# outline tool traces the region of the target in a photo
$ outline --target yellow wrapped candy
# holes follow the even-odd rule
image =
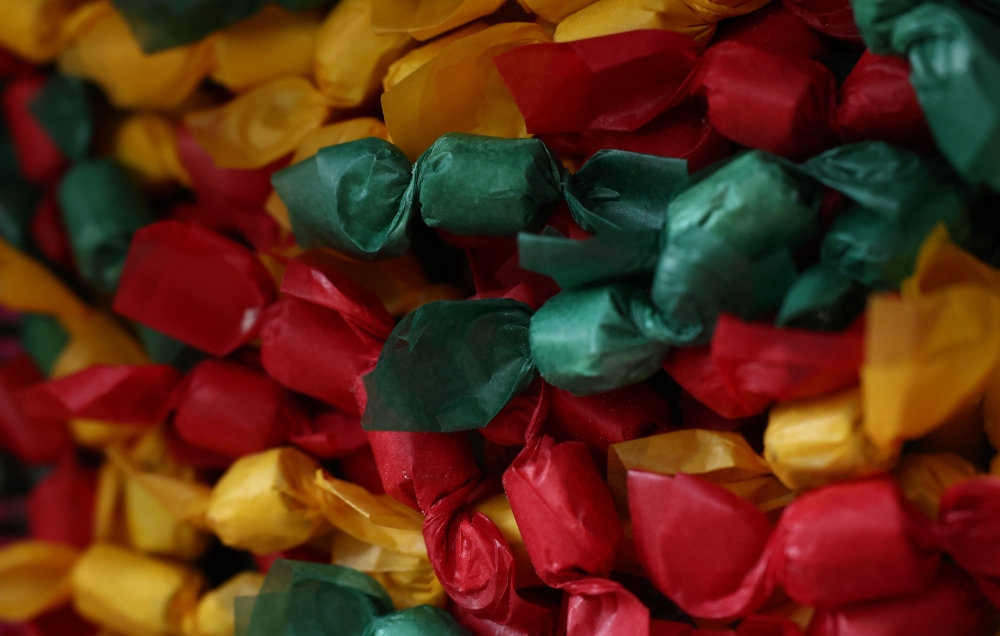
[[[180,159],[177,143],[176,125],[164,117],[155,114],[144,113],[130,115],[118,127],[114,134],[113,153],[115,159],[138,175],[143,182],[150,185],[156,185],[173,182],[187,186],[191,186],[191,178]]]
[[[479,18],[492,14],[503,4],[504,0],[374,0],[374,10],[372,20],[372,28],[377,32],[405,32],[422,42]]]
[[[609,448],[608,471],[608,485],[619,512],[623,517],[629,517],[627,485],[627,471],[633,469],[670,475],[681,472],[698,476],[718,484],[754,503],[761,511],[769,513],[779,511],[795,496],[773,476],[766,462],[752,449],[743,436],[738,433],[713,431],[701,429],[687,429],[615,444]]]
[[[64,604],[70,600],[72,589],[70,575],[80,555],[74,548],[61,544],[38,541],[24,541],[0,548],[0,622],[21,622],[29,620],[44,612]]]
[[[986,287],[961,283],[918,298],[874,297],[869,301],[866,338],[866,356],[861,372],[866,432],[875,443],[884,448],[897,447],[901,440],[917,438],[930,432],[981,397],[1000,355],[1000,299]]]
[[[433,58],[451,43],[486,29],[490,25],[481,21],[476,21],[408,52],[390,65],[382,81],[383,90],[388,91],[406,77]]]
[[[865,433],[859,389],[849,389],[837,393],[820,397],[777,404],[770,411],[768,425],[764,435],[765,457],[775,475],[788,487],[794,490],[817,487],[836,481],[853,479],[886,469],[895,461],[895,453],[875,446]]]
[[[960,481],[974,477],[978,471],[974,466],[957,455],[950,453],[916,454],[904,455],[894,469],[893,474],[907,498],[932,519],[937,519],[940,501],[945,490],[950,486]]]
[[[79,614],[91,621],[125,636],[159,636],[181,634],[185,616],[195,610],[203,584],[201,575],[190,567],[144,556],[126,549],[106,544],[95,544],[82,555],[72,573],[73,597],[74,607]]]
[[[318,88],[335,108],[351,108],[359,106],[373,99],[379,91],[382,80],[390,64],[414,46],[415,42],[406,33],[382,34],[372,32],[372,0],[342,0],[330,13],[320,28],[315,58],[315,77]]]
[[[461,132],[502,137],[523,137],[527,135],[524,119],[493,62],[493,57],[516,47],[549,41],[548,35],[537,25],[526,23],[503,23],[451,43],[433,58],[406,77],[381,97],[387,127],[394,144],[414,160],[444,133]]]
[[[95,520],[97,540],[115,541],[123,529],[126,539],[125,543],[142,552],[189,561],[199,558],[209,546],[209,535],[188,522],[196,519],[178,517],[177,506],[164,505],[163,492],[148,486],[151,477],[158,475],[182,486],[174,486],[180,491],[179,498],[194,490],[203,493],[202,510],[207,502],[207,488],[195,483],[195,473],[191,467],[178,464],[169,454],[165,438],[160,428],[150,431],[128,449],[112,448],[107,450],[111,463],[103,467],[99,481]],[[186,490],[182,484],[190,484]]]
[[[767,4],[768,0],[723,0],[716,2],[709,0],[599,0],[567,17],[559,23],[554,36],[555,42],[565,42],[643,29],[657,29],[673,31],[690,36],[704,45],[714,35],[717,23],[722,19],[739,17],[756,10]]]
[[[358,485],[334,478],[324,471],[317,471],[315,477],[316,501],[327,522],[337,529],[333,539],[332,562],[367,573],[384,585],[397,608],[410,607],[422,604],[442,605],[446,598],[442,587],[434,575],[433,568],[428,558],[422,532],[423,516],[386,495],[375,495]]]
[[[63,43],[62,38],[62,30],[63,24],[77,6],[85,0],[3,0],[0,4],[0,45],[5,48],[32,62],[40,64],[50,62],[59,52]]]
[[[372,117],[357,117],[329,124],[308,133],[300,142],[291,159],[290,164],[294,164],[313,156],[322,148],[369,137],[388,139],[388,133],[382,121]],[[286,231],[291,232],[291,225],[287,208],[276,192],[272,191],[265,205],[265,209]]]
[[[211,74],[212,79],[233,91],[239,92],[273,79],[292,75],[309,76],[313,68],[313,58],[321,16],[317,11],[292,13],[273,5],[268,5],[256,15],[220,31],[214,37],[215,67]]]
[[[223,168],[252,169],[262,167],[292,152],[307,135],[321,126],[329,115],[329,107],[323,97],[308,80],[298,77],[287,77],[275,80],[237,97],[220,107],[194,112],[186,116],[185,121],[192,135],[202,148],[211,155],[216,165]]]
[[[312,481],[319,466],[314,459],[291,447],[283,447],[245,456],[234,462],[215,486],[210,497],[206,514],[207,523],[225,545],[262,554],[291,548],[305,543],[319,531],[324,521],[313,495]]]
[[[122,108],[168,109],[180,105],[208,74],[213,64],[213,44],[209,40],[148,55],[143,52],[124,19],[107,0],[100,0],[82,6],[67,22],[68,39],[73,43],[61,53],[59,60],[60,69],[65,73],[90,79],[101,86],[113,104]]]
[[[254,572],[241,572],[231,578],[220,586],[206,593],[199,602],[195,610],[185,616],[183,632],[185,636],[231,636],[235,633],[234,601],[237,596],[254,596],[258,594],[265,578],[265,574]]]

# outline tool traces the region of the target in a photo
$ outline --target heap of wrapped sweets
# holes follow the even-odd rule
[[[0,0],[0,634],[12,636],[988,636],[1000,633],[1000,205],[1000,1],[991,0],[273,0]]]

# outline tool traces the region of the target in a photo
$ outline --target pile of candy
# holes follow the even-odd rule
[[[978,0],[272,0],[0,0],[0,635],[19,636],[438,636],[943,636],[1000,635],[1000,268],[1000,2]]]

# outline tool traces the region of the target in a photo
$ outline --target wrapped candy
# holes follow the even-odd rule
[[[109,627],[129,633],[142,632],[148,633],[175,632],[180,629],[183,615],[195,606],[203,582],[198,573],[188,567],[137,555],[113,546],[98,544],[86,551],[73,569],[73,601],[77,612]],[[133,585],[133,581],[142,581],[142,585]]]
[[[315,72],[317,87],[333,107],[340,108],[349,108],[361,106],[375,97],[390,64],[407,52],[415,43],[407,34],[391,34],[373,33],[371,26],[374,22],[375,0],[348,0],[337,5],[323,23],[317,36],[317,47],[315,57]]]
[[[499,24],[449,44],[433,58],[397,84],[381,98],[387,128],[394,142],[413,161],[439,137],[450,132],[458,132],[506,137],[526,137],[524,119],[504,86],[496,67],[492,63],[493,57],[515,47],[549,41],[549,37],[537,25],[522,23]],[[456,78],[446,82],[440,81],[439,77]]]
[[[248,249],[195,224],[186,225],[173,221],[164,221],[150,226],[137,233],[130,248],[115,301],[116,311],[205,351],[221,355],[228,353],[256,336],[264,308],[275,297],[274,283],[264,267]],[[158,298],[150,299],[145,293],[151,276],[157,277]],[[192,257],[200,252],[203,262],[196,265]],[[202,312],[211,309],[213,317],[209,321]],[[188,277],[183,268],[197,274],[196,278]],[[172,264],[165,267],[164,258]]]
[[[292,13],[277,6],[268,5],[253,17],[219,32],[215,37],[214,48],[215,67],[211,74],[211,78],[234,91],[243,91],[276,78],[293,75],[307,76],[311,74],[320,17],[316,11]]]
[[[212,157],[218,167],[245,169],[260,168],[292,152],[307,134],[320,127],[327,118],[329,107],[323,97],[307,80],[297,77],[285,77],[266,83],[217,108],[191,113],[184,120],[194,138]]]
[[[112,161],[81,163],[70,170],[60,184],[59,196],[62,213],[80,275],[101,291],[113,292],[117,286],[132,235],[135,231],[152,222],[152,217],[140,193],[122,167]]]
[[[67,159],[78,163],[86,158],[93,135],[92,107],[85,83],[77,78],[57,74],[50,78],[30,103],[31,113]]]

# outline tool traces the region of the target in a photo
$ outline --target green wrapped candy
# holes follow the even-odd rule
[[[775,321],[778,326],[817,330],[839,331],[850,325],[864,309],[867,296],[867,289],[839,271],[833,266],[821,263],[809,268],[798,277],[785,296]]]
[[[318,634],[336,634],[340,636],[362,636],[377,617],[392,612],[394,608],[391,598],[380,584],[364,573],[345,567],[279,559],[271,566],[260,592],[255,598],[236,598],[236,636],[310,636]]]
[[[85,82],[81,79],[61,74],[54,74],[31,101],[30,108],[32,114],[63,154],[73,162],[84,161],[87,157],[93,132],[91,111]]]
[[[607,231],[587,240],[572,240],[547,227],[545,232],[539,235],[523,233],[518,235],[519,264],[521,268],[549,276],[563,289],[575,289],[591,283],[605,282],[624,277],[651,277],[659,257],[659,231],[653,230],[634,232]]]
[[[368,398],[361,425],[368,430],[449,432],[482,428],[515,396],[527,387],[536,376],[528,343],[532,308],[519,301],[501,298],[463,301],[439,301],[424,305],[406,316],[395,328],[382,349],[375,369],[363,379]]]
[[[402,255],[408,249],[410,238],[410,221],[414,208],[415,189],[411,178],[412,168],[410,161],[397,147],[383,140],[373,137],[323,148],[314,156],[272,175],[272,183],[288,209],[292,227],[298,244],[305,248],[331,248],[357,258],[368,261]]]
[[[912,272],[919,249],[927,235],[938,224],[943,222],[956,242],[963,243],[968,239],[969,225],[965,195],[944,164],[909,151],[880,142],[862,142],[832,149],[803,164],[803,171],[828,186],[841,192],[858,203],[839,213],[821,245],[821,260],[861,284],[879,290],[895,289]]]
[[[818,212],[822,194],[819,186],[788,169],[786,161],[757,150],[743,153],[675,197],[667,209],[663,237],[667,243],[694,228],[700,228],[714,234],[745,257],[756,258],[780,248],[802,245],[820,232]]]
[[[712,232],[692,227],[670,242],[661,255],[654,278],[651,294],[665,332],[664,339],[674,345],[689,346],[706,344],[711,338],[717,318],[723,312],[746,318],[753,318],[770,309],[778,307],[797,275],[793,259],[788,249],[778,249],[755,260],[743,256]]]
[[[21,249],[27,248],[29,244],[29,231],[31,219],[39,202],[40,194],[36,189],[26,182],[20,179],[8,180],[0,177],[0,235],[4,240]]]
[[[81,277],[99,290],[112,293],[118,285],[134,231],[154,221],[141,192],[124,167],[109,159],[81,163],[69,171],[59,185],[59,204],[62,208],[62,216]]]
[[[659,369],[670,345],[656,340],[658,324],[647,294],[641,287],[626,282],[612,285],[575,291],[563,291],[544,304],[531,319],[530,332],[531,355],[545,381],[579,396],[601,393],[645,380]]]
[[[898,18],[921,4],[924,0],[850,0],[855,22],[862,37],[869,51],[876,54],[883,55],[894,52],[892,42],[892,30],[895,23]]]
[[[451,133],[441,137],[418,159],[416,173],[422,216],[427,225],[459,236],[512,236],[521,231],[538,229],[562,199],[562,184],[564,170],[558,160],[539,139],[508,139],[467,134]]]
[[[819,232],[818,210],[821,199],[821,188],[784,160],[760,151],[750,151],[694,176],[691,185],[672,200],[666,211],[662,236],[663,244],[650,293],[671,344],[691,346],[709,342],[719,314],[726,311],[747,319],[777,307],[797,275],[789,250],[804,244]]]
[[[112,0],[113,5],[125,18],[144,51],[149,54],[198,41],[216,31],[256,14],[269,0]],[[302,10],[324,4],[328,0],[270,0],[290,11]]]
[[[901,17],[892,28],[892,44],[897,52],[906,52],[911,64],[911,82],[939,148],[950,163],[965,179],[974,184],[984,183],[1000,191],[1000,63],[1000,23],[960,4],[949,5],[933,3],[924,5]]]
[[[594,154],[569,181],[565,195],[574,219],[582,228],[592,233],[601,233],[609,230],[640,231],[659,230],[662,226],[662,213],[676,188],[688,179],[686,160],[660,157],[613,149],[603,149]]]
[[[25,314],[22,318],[20,328],[20,342],[23,348],[47,377],[69,340],[69,335],[54,317],[42,314]]]
[[[365,632],[365,636],[468,636],[468,632],[462,627],[446,612],[439,608],[426,605],[422,605],[414,607],[407,608],[379,618],[372,622]]]
[[[142,227],[152,222],[152,216],[139,189],[122,166],[110,160],[82,162],[70,170],[60,184],[58,193],[64,221],[81,277],[102,291],[110,293],[116,289],[133,233]]]

